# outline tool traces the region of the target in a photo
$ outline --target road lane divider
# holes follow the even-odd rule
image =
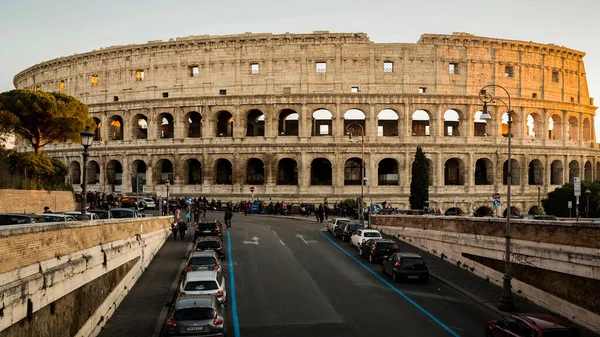
[[[377,278],[412,305],[423,313],[431,319],[437,324],[452,335],[456,337],[461,337],[458,334],[428,311],[422,307],[392,284],[359,260],[340,246],[329,237],[322,232],[320,234],[331,243],[336,247]]]
[[[282,245],[285,246],[285,244],[281,239],[279,240]]]
[[[300,238],[305,244],[316,243],[318,242],[315,240],[309,239],[305,239],[304,235],[298,234],[296,234],[295,238]]]
[[[231,241],[231,237],[229,232],[227,232],[227,238],[229,270],[230,287],[231,299],[231,309],[233,321],[234,331],[234,337],[240,337],[240,333],[239,322],[238,318],[236,297],[235,290],[234,267],[232,256]]]

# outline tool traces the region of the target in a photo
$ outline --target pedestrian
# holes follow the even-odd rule
[[[175,242],[177,240],[178,224],[176,220],[174,223],[173,221],[171,228]]]
[[[182,220],[181,219],[178,226],[179,228],[179,232],[181,240],[183,240],[186,234],[186,232],[188,228],[186,222],[185,222]]]
[[[233,216],[233,214],[229,208],[228,208],[225,210],[224,219],[226,226],[226,228],[230,228],[231,226],[231,220]]]
[[[45,208],[44,206],[44,212],[42,213],[52,213],[52,210],[51,212],[50,207],[46,206]]]
[[[186,221],[189,225],[190,222],[191,216],[191,210],[189,207],[188,209],[185,216]]]
[[[320,203],[318,210],[317,209],[318,222],[322,223],[324,218],[324,209],[322,205]]]

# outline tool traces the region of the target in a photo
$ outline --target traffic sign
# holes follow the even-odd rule
[[[501,205],[501,201],[497,199],[493,200],[493,206],[495,207],[499,207]]]
[[[372,212],[377,213],[381,210],[381,207],[379,205],[375,204],[376,205],[372,205]]]
[[[574,195],[577,196],[581,196],[581,182],[580,177],[575,177],[573,178],[574,186]]]
[[[568,208],[571,209],[572,209],[572,201],[568,201]]]
[[[255,189],[254,187],[250,187],[250,192],[252,192],[253,193]]]
[[[492,197],[493,197],[494,200],[499,200],[501,197],[500,193],[494,193]]]

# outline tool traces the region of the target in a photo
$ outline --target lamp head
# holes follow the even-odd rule
[[[81,140],[81,144],[86,148],[90,146],[93,142],[94,136],[95,138],[95,133],[91,131],[89,126],[86,126],[86,129],[81,132],[80,131]]]
[[[479,119],[487,121],[492,119],[492,118],[488,111],[487,106],[487,102],[484,102],[483,109],[483,111]]]

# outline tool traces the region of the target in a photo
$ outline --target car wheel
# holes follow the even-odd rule
[[[371,255],[369,255],[369,261],[370,263],[374,263],[373,256]]]
[[[399,281],[399,278],[393,270],[392,275],[392,280],[395,284],[396,283]]]

